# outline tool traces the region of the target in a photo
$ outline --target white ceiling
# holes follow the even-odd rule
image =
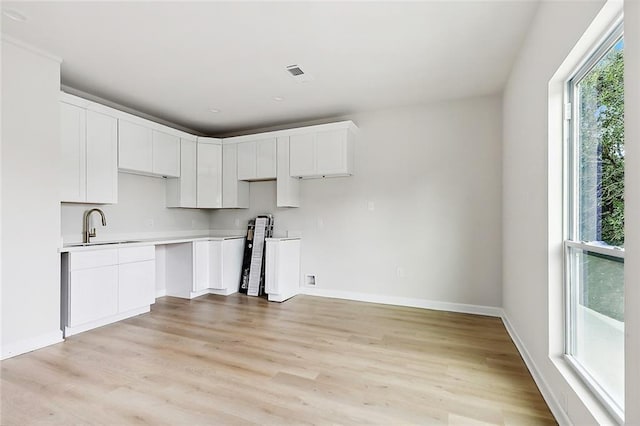
[[[361,111],[496,93],[501,91],[536,8],[537,1],[443,1],[421,2],[12,2],[2,1],[2,8],[16,10],[28,18],[26,22],[17,22],[2,15],[2,32],[63,58],[62,77],[63,84],[193,130],[212,135],[343,115]],[[292,79],[284,69],[290,64],[300,64],[315,80],[301,84]],[[217,114],[210,112],[211,107],[221,111]]]

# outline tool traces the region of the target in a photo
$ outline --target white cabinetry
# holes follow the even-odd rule
[[[118,143],[119,147],[118,162],[119,169],[126,171],[134,171],[151,174],[153,170],[153,160],[152,156],[153,150],[153,146],[152,133],[151,129],[140,124],[135,123],[120,119],[119,122],[119,130]]]
[[[180,142],[180,178],[171,179],[167,179],[166,185],[167,195],[167,207],[197,208],[197,142],[194,140],[183,139]]]
[[[135,118],[136,122],[123,119],[119,119],[119,130],[118,143],[119,149],[118,166],[121,171],[136,173],[154,176],[180,177],[180,138],[162,131],[153,129],[154,124],[149,121],[148,125],[144,120]]]
[[[299,179],[290,177],[289,160],[290,155],[289,146],[289,136],[281,136],[277,138],[277,176],[276,185],[277,189],[276,202],[276,207],[300,207],[300,184]]]
[[[300,267],[300,246],[301,240],[298,238],[266,238],[265,271],[265,291],[268,295],[268,300],[281,302],[299,293]]]
[[[197,149],[197,208],[222,208],[222,148],[220,139],[210,138],[198,138]]]
[[[66,336],[71,335],[149,311],[151,305],[155,300],[155,246],[136,247],[97,250],[67,253],[63,254],[63,308],[65,331]]]
[[[172,177],[180,177],[180,138],[154,129],[153,134],[153,173],[157,175]]]
[[[238,180],[238,148],[239,144],[222,144],[222,156],[223,160],[222,171],[222,208],[249,208],[249,182]]]
[[[61,172],[61,202],[98,203],[117,203],[117,120],[110,116],[87,108],[91,103],[66,94],[61,96],[60,114]]]
[[[196,241],[189,243],[167,245],[166,252],[167,295],[171,296],[191,299],[206,294],[227,295],[238,292],[244,251],[244,237]]]
[[[352,124],[345,128],[331,128],[323,129],[321,125],[316,127],[308,133],[298,133],[290,136],[290,176],[306,178],[336,176],[348,176],[353,174],[354,151],[355,124],[348,122]]]
[[[211,267],[210,266],[210,241],[195,241],[193,244],[193,284],[192,291],[195,293],[200,292],[209,288]]]
[[[149,306],[155,302],[155,246],[147,246],[145,247],[139,247],[123,248],[119,249],[118,276],[118,312],[127,312],[145,306]]]
[[[238,169],[237,171],[238,179],[247,181],[258,180],[267,180],[276,178],[276,138],[269,138],[267,139],[243,142],[238,142]]]

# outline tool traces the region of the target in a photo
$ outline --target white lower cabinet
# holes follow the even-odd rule
[[[152,305],[155,301],[155,246],[124,248],[119,250],[118,281],[118,308],[119,312],[126,312],[144,306]]]
[[[266,238],[265,269],[265,291],[268,295],[268,301],[274,301],[281,302],[299,294],[300,272],[300,254],[301,242],[300,238]]]
[[[155,301],[155,246],[143,246],[67,253],[63,255],[63,318],[65,337],[149,311],[151,306]]]
[[[166,279],[167,295],[170,296],[190,299],[206,294],[229,295],[238,292],[243,259],[245,238],[236,238],[196,241],[192,243],[167,245],[166,252]]]
[[[112,265],[74,271],[70,271],[69,284],[69,299],[68,322],[67,327],[73,327],[99,320],[103,318],[118,314],[118,265]]]
[[[210,262],[209,257],[211,242],[209,241],[197,241],[193,243],[193,292],[199,292],[209,288],[210,276]]]

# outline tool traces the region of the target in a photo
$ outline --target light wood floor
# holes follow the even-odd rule
[[[1,362],[1,425],[55,424],[167,424],[184,425],[207,424],[464,424],[552,424],[556,423],[499,319],[486,317],[301,296],[280,304],[241,295],[227,297],[207,296],[190,301],[167,297],[158,300],[151,313],[70,337],[63,343]]]

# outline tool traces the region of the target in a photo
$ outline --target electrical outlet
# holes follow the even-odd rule
[[[396,270],[397,277],[400,278],[405,278],[405,271],[403,267],[398,266]]]
[[[375,203],[372,201],[368,201],[367,206],[368,210],[370,211],[374,211],[375,209]]]
[[[305,274],[305,279],[304,281],[306,286],[316,286],[317,282],[317,276],[314,274]]]

